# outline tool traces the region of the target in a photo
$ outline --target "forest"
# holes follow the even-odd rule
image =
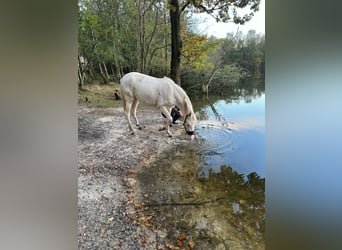
[[[237,24],[243,24],[251,19],[255,11],[257,11],[260,0],[232,0],[228,1],[216,0],[167,0],[78,0],[78,85],[81,90],[86,84],[94,82],[106,83],[117,82],[126,72],[137,71],[157,77],[169,76],[178,84],[187,89],[207,92],[208,88],[218,90],[238,83],[247,78],[263,79],[265,71],[265,39],[264,34],[259,34],[252,30],[245,34],[240,31],[233,33],[227,33],[226,38],[209,37],[198,32],[198,21],[195,14],[204,12],[219,22],[233,22]],[[247,14],[240,14],[239,9],[249,9]]]

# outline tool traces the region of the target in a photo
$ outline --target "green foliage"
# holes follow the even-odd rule
[[[236,64],[232,64],[228,65],[223,65],[216,71],[215,76],[210,85],[210,91],[216,93],[220,93],[222,94],[227,91],[228,92],[237,87],[241,80],[247,77],[248,75],[247,71],[243,68]],[[210,78],[213,69],[196,69],[187,67],[182,70],[182,80],[184,88],[190,90],[193,94],[200,95],[204,92],[203,85],[207,84]]]
[[[159,77],[169,74],[171,54],[171,34],[169,17],[170,7],[169,1],[159,0],[79,0],[78,19],[79,24],[78,29],[79,55],[86,59],[87,63],[86,73],[88,81],[92,82],[96,79],[102,79],[100,72],[100,64],[105,66],[110,76],[110,81],[117,80],[125,73],[129,71],[139,71]],[[212,77],[209,87],[210,90],[217,90],[233,88],[243,79],[250,76],[263,78],[264,70],[264,49],[265,41],[264,36],[251,31],[246,35],[239,33],[235,35],[229,33],[225,39],[209,38],[203,35],[199,35],[191,31],[191,25],[186,14],[181,16],[181,38],[182,42],[181,57],[181,74],[183,87],[201,91],[201,86],[208,83]],[[259,0],[248,0],[244,1],[196,0],[186,1],[178,0],[179,6],[182,11],[205,12],[213,16],[219,21],[233,21],[241,23],[249,20],[253,14],[240,17],[238,9],[245,8],[250,8],[250,14],[258,9]]]
[[[189,6],[199,12],[205,12],[214,17],[217,22],[227,22],[232,21],[237,24],[243,24],[251,19],[256,11],[260,10],[259,9],[260,0],[189,0],[185,1],[179,1],[181,4],[181,6]]]
[[[229,33],[225,39],[216,40],[218,46],[208,52],[206,56],[207,65],[211,64],[211,67],[203,68],[194,67],[188,63],[182,70],[182,79],[183,87],[199,94],[207,91],[207,86],[211,92],[218,93],[223,93],[238,87],[243,80],[251,77],[263,80],[264,74],[264,47],[265,43],[264,39],[264,35],[257,34],[253,29],[245,35],[241,33],[234,35]]]
[[[95,75],[100,73],[99,64],[101,63],[105,65],[110,73],[116,80],[128,71],[140,70],[148,73],[150,67],[155,73],[156,69],[152,66],[158,67],[162,65],[161,70],[165,71],[167,54],[170,53],[168,48],[169,40],[168,34],[169,30],[168,17],[164,1],[159,0],[80,0],[78,13],[79,27],[79,55],[85,57],[89,63],[89,67],[92,68]]]
[[[208,53],[214,49],[218,46],[219,42],[218,40],[209,40],[206,36],[202,35],[191,35],[183,39],[183,43],[182,54],[184,58],[184,65],[187,65],[195,69],[209,69],[213,67],[212,63],[208,59]]]
[[[223,44],[223,54],[222,59],[225,64],[236,63],[247,70],[250,75],[260,75],[264,74],[264,51],[265,42],[264,35],[256,34],[255,30],[250,30],[245,37],[241,32],[234,36],[232,34],[228,34]]]

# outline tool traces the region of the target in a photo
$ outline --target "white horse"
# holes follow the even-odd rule
[[[158,78],[135,72],[130,72],[123,76],[120,81],[123,105],[125,114],[129,127],[133,134],[135,134],[130,118],[131,113],[136,121],[136,125],[140,127],[136,113],[137,107],[140,101],[153,105],[159,108],[166,117],[166,127],[168,135],[171,137],[172,135],[169,128],[172,121],[170,113],[173,106],[177,106],[183,114],[185,116],[183,124],[187,134],[193,137],[196,123],[197,121],[190,99],[184,90],[170,79],[166,77],[162,78]]]

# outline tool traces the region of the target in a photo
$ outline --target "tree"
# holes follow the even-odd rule
[[[185,34],[184,39],[182,54],[182,61],[181,76],[184,81],[182,87],[196,94],[208,93],[210,87],[211,92],[221,93],[242,87],[243,88],[252,83],[247,79],[262,80],[260,81],[253,81],[253,83],[261,83],[264,76],[264,52],[265,40],[263,34],[256,34],[255,30],[251,30],[245,35],[241,32],[227,34],[226,38],[220,39],[214,37],[208,38],[196,35],[191,35]],[[205,51],[210,44],[219,46],[213,46],[211,50]]]
[[[190,66],[195,69],[207,69],[213,67],[212,63],[208,60],[207,56],[209,52],[214,50],[219,44],[221,40],[209,40],[206,36],[202,35],[191,34],[183,39],[183,45],[181,55],[185,58],[186,64]]]
[[[131,71],[136,71],[159,76],[163,76],[169,70],[170,40],[170,36],[169,11],[164,0],[79,0],[78,4],[79,8],[78,13],[79,30],[78,34],[79,48],[78,53],[80,58],[85,60],[88,64],[80,63],[78,71],[80,88],[88,81],[93,80],[99,80],[102,82],[109,82],[113,80],[119,80],[124,73]]]
[[[153,43],[158,37],[158,25],[160,29],[162,25],[166,25],[165,20],[165,16],[163,12],[165,9],[165,3],[161,0],[135,0],[136,2],[138,21],[138,28],[137,32],[138,36],[138,44],[139,58],[138,71],[144,73],[149,73],[149,68],[155,54],[158,50],[163,49],[166,45],[166,41],[163,36],[157,43],[159,44],[161,39],[163,42],[163,46],[154,47]]]
[[[180,32],[181,20],[181,16],[185,11],[187,9],[194,12],[204,12],[212,16],[218,22],[227,22],[231,21],[237,24],[243,24],[251,19],[255,12],[258,11],[260,0],[168,0],[168,6],[170,10],[171,30],[171,77],[177,84],[181,85],[180,74],[180,62],[182,46],[182,42]],[[244,14],[237,10],[249,8],[249,12]]]

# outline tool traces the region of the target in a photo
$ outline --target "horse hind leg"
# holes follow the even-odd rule
[[[132,132],[132,134],[135,134],[135,132],[132,126],[130,117],[131,115],[131,111],[132,101],[130,100],[126,100],[129,98],[126,98],[124,110],[125,112],[125,116],[128,123],[129,128]]]
[[[134,98],[132,104],[132,106],[131,113],[134,118],[136,122],[136,126],[140,127],[138,128],[141,129],[141,127],[138,119],[137,116],[136,111],[137,113],[137,109],[139,102],[137,98]]]

